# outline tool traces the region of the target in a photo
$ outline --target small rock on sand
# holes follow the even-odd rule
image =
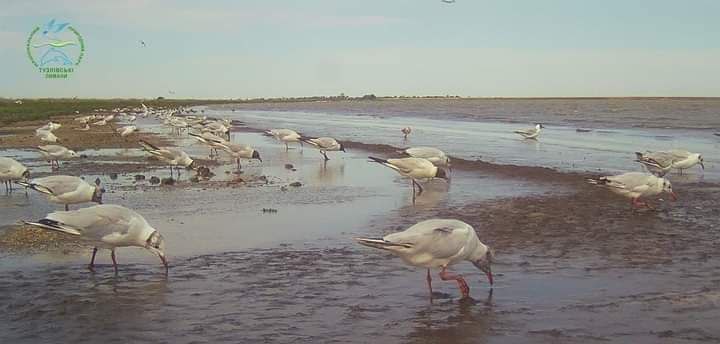
[[[293,182],[289,184],[289,186],[296,187],[301,187],[302,185],[302,183],[298,181],[294,182]]]
[[[147,178],[144,175],[140,174],[134,176],[134,180],[137,181],[145,180]]]
[[[294,168],[293,164],[285,164],[284,166],[285,168],[290,170],[294,169]]]
[[[159,178],[155,176],[154,176],[152,177],[151,177],[149,181],[150,181],[151,184],[156,185],[160,183],[161,182],[160,178]]]
[[[118,178],[118,174],[116,173],[110,173],[109,176],[111,180],[116,180]]]

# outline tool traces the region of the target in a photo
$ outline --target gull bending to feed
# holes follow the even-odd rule
[[[384,159],[373,157],[368,157],[370,161],[379,163],[396,171],[403,176],[410,178],[412,182],[413,194],[413,200],[414,202],[416,193],[415,188],[416,184],[419,190],[418,195],[422,194],[423,188],[417,180],[422,179],[442,178],[447,181],[449,177],[444,169],[438,167],[426,159],[422,158],[414,158],[414,157],[394,159]]]
[[[77,157],[79,155],[74,151],[69,149],[63,146],[57,145],[45,145],[43,146],[39,146],[37,147],[43,155],[46,160],[51,163],[51,167],[53,167],[53,162],[55,162],[55,166],[58,168],[60,167],[59,160],[63,160]]]
[[[432,219],[420,222],[403,231],[387,235],[381,239],[365,238],[355,238],[359,243],[363,245],[388,251],[400,257],[406,264],[427,269],[427,283],[432,299],[432,288],[430,272],[430,268],[441,268],[440,276],[443,281],[456,281],[463,297],[469,297],[469,287],[462,275],[451,274],[447,271],[448,267],[463,261],[469,261],[476,267],[485,273],[491,286],[493,285],[493,278],[491,266],[494,260],[494,251],[488,246],[481,242],[472,226],[459,220],[449,219]]]
[[[149,225],[141,215],[130,209],[117,205],[98,205],[71,211],[57,211],[49,214],[44,218],[36,222],[24,222],[25,224],[72,235],[90,242],[94,245],[91,261],[88,268],[94,271],[94,261],[98,248],[111,249],[111,256],[116,274],[118,270],[115,252],[116,247],[142,247],[157,255],[161,260],[167,273],[168,265],[164,249],[164,238],[156,229]]]
[[[618,175],[601,177],[587,180],[589,183],[606,187],[611,191],[615,193],[631,199],[631,206],[635,208],[643,205],[651,209],[654,209],[648,201],[641,201],[638,199],[655,196],[665,192],[671,195],[673,200],[677,200],[677,195],[673,192],[671,182],[665,178],[659,177],[652,174],[639,172],[631,172]]]
[[[195,162],[183,151],[179,149],[167,148],[160,148],[149,143],[141,139],[139,142],[143,149],[163,162],[170,166],[171,176],[172,179],[173,167],[175,167],[179,177],[179,171],[176,167],[181,166],[186,168],[195,169]]]
[[[105,191],[101,186],[100,178],[96,178],[94,187],[79,177],[63,175],[56,175],[41,178],[37,178],[27,182],[18,182],[16,183],[39,192],[45,194],[50,202],[57,203],[65,205],[65,211],[69,210],[69,204],[76,204],[90,202],[102,204],[102,196]]]
[[[688,169],[696,165],[700,165],[700,166],[704,171],[704,160],[701,154],[697,153],[692,153],[686,150],[680,149],[673,149],[668,152],[673,155],[675,159],[673,160],[672,167],[679,170],[680,174],[682,174],[683,170]]]
[[[520,129],[513,132],[520,135],[525,139],[536,139],[540,136],[541,131],[544,127],[542,124],[538,123],[534,128],[522,129]]]
[[[265,132],[265,133],[270,135],[274,137],[278,140],[284,143],[286,147],[286,151],[290,150],[289,149],[288,143],[292,142],[296,142],[300,144],[301,149],[303,145],[302,136],[298,133],[290,129],[271,129]]]
[[[240,170],[241,169],[240,158],[249,159],[256,159],[262,162],[259,152],[250,146],[242,144],[236,144],[227,142],[222,144],[222,148],[230,155],[236,159],[237,163],[237,169]]]
[[[410,157],[418,158],[422,158],[428,160],[436,166],[443,167],[450,167],[450,160],[444,152],[436,148],[430,147],[413,147],[400,151],[404,154]]]
[[[326,152],[331,151],[339,151],[346,152],[344,146],[335,139],[330,137],[324,137],[314,138],[304,137],[300,140],[311,145],[318,149],[323,156],[325,161],[331,160],[327,156]]]
[[[0,157],[0,179],[5,185],[6,192],[12,191],[12,182],[15,181],[25,180],[25,179],[29,178],[29,170],[24,165],[13,159],[4,157]]]

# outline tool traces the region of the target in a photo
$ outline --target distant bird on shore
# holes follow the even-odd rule
[[[431,147],[413,147],[400,151],[404,154],[410,157],[426,159],[432,163],[436,166],[441,167],[450,167],[450,160],[444,152],[439,149]]]
[[[35,136],[40,138],[40,140],[45,142],[56,143],[60,142],[59,138],[50,131],[46,130],[37,129],[36,132]]]
[[[248,145],[240,144],[228,143],[222,143],[223,150],[236,159],[237,165],[237,169],[240,170],[241,168],[240,159],[256,159],[262,162],[259,152],[252,147]]]
[[[534,128],[520,129],[513,132],[520,135],[525,139],[537,139],[539,136],[541,132],[544,127],[542,124],[538,123]]]
[[[417,181],[423,179],[429,180],[433,178],[439,178],[449,180],[449,177],[444,169],[438,167],[426,159],[422,158],[414,158],[414,157],[394,159],[384,159],[373,157],[368,157],[371,162],[379,163],[394,170],[403,176],[410,178],[413,191],[413,202],[415,201],[416,193],[416,185],[419,191],[418,195],[422,194],[424,187]]]
[[[322,137],[316,138],[302,137],[302,141],[311,145],[318,149],[323,156],[325,161],[330,161],[326,153],[330,151],[339,151],[346,152],[344,146],[335,139],[330,137]]]
[[[126,115],[125,120],[129,122],[133,122],[136,121],[137,117],[134,115]]]
[[[38,178],[25,182],[21,181],[16,183],[46,195],[49,201],[54,203],[65,204],[65,211],[69,210],[69,204],[75,204],[91,202],[102,203],[102,196],[105,191],[101,186],[101,182],[98,177],[95,181],[95,186],[91,185],[79,177],[63,175],[55,175],[42,178]]]
[[[370,247],[388,251],[400,257],[406,264],[427,269],[426,281],[432,300],[432,280],[430,272],[430,268],[440,268],[440,278],[444,281],[456,281],[458,287],[464,298],[469,297],[470,288],[462,275],[453,274],[447,271],[448,267],[464,261],[469,261],[477,268],[485,273],[491,286],[494,284],[491,266],[495,258],[494,251],[488,246],[480,241],[474,228],[468,224],[458,220],[450,219],[430,219],[418,223],[401,232],[393,233],[380,238],[355,238],[360,244]]]
[[[36,222],[24,222],[25,224],[49,230],[65,233],[93,243],[94,247],[91,260],[87,267],[94,272],[94,261],[98,248],[110,249],[115,272],[118,272],[115,250],[119,247],[139,247],[144,248],[159,257],[167,273],[168,267],[165,251],[164,238],[156,229],[149,225],[141,215],[130,209],[117,205],[98,205],[71,211],[57,211],[49,214],[44,218]]]
[[[29,170],[24,165],[17,161],[11,158],[0,157],[0,180],[5,184],[5,188],[6,192],[10,192],[13,190],[12,186],[12,182],[24,180],[29,178]]]
[[[86,131],[90,130],[90,128],[88,124],[86,123],[83,127],[77,128],[73,129],[75,130],[80,131]]]
[[[168,165],[170,167],[171,179],[173,175],[173,166],[176,170],[179,179],[180,172],[177,168],[180,166],[191,169],[195,169],[197,164],[189,157],[187,153],[179,149],[171,148],[161,148],[151,144],[143,140],[138,141],[145,151],[149,153]]]
[[[449,4],[452,4],[456,2],[456,0],[441,0],[441,2]]]
[[[131,126],[126,126],[116,129],[120,136],[124,138],[134,133],[138,130],[136,126],[134,125],[129,125]]]
[[[271,129],[265,132],[265,133],[274,137],[278,140],[284,143],[286,147],[286,151],[290,150],[289,149],[288,143],[295,142],[299,143],[302,149],[303,144],[302,137],[300,134],[293,130],[289,129]]]
[[[92,123],[93,125],[98,126],[103,126],[107,125],[107,121],[104,119],[101,120],[93,123]]]
[[[141,48],[145,48],[146,47],[146,43],[142,40],[139,41]]]
[[[408,136],[411,134],[412,130],[412,128],[410,127],[405,127],[401,129],[401,133],[402,132],[404,136],[404,140],[407,140]]]
[[[664,192],[669,193],[673,200],[677,200],[677,195],[673,192],[671,182],[664,178],[656,176],[652,174],[639,172],[631,172],[618,175],[601,177],[586,180],[590,183],[606,187],[612,192],[631,199],[631,204],[633,208],[637,208],[641,206],[645,206],[651,209],[654,209],[648,201],[640,201],[640,198],[645,198],[655,196]]]
[[[65,160],[78,157],[78,154],[74,151],[67,148],[63,146],[57,145],[46,145],[42,146],[37,147],[44,157],[50,164],[53,169],[53,162],[55,162],[55,167],[60,168],[59,160]]]
[[[46,131],[50,131],[50,132],[58,129],[63,126],[60,123],[51,121],[45,125],[35,130]]]

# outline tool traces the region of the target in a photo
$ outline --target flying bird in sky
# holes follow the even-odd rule
[[[139,41],[139,42],[142,48],[143,46],[143,48],[146,47],[146,43],[142,40]]]

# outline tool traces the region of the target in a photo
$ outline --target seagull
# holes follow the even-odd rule
[[[102,204],[102,196],[105,191],[101,186],[100,178],[96,178],[94,187],[79,177],[63,175],[55,175],[42,178],[38,178],[25,182],[18,182],[16,183],[39,192],[45,194],[50,202],[57,203],[65,205],[65,211],[69,210],[68,204],[76,204],[90,202]]]
[[[39,137],[41,141],[55,143],[61,142],[60,141],[56,135],[55,135],[50,131],[38,129],[36,129],[36,137]]]
[[[401,232],[389,234],[380,239],[366,238],[355,238],[360,244],[370,247],[386,250],[400,257],[406,264],[427,269],[427,283],[432,300],[432,288],[430,272],[430,268],[441,268],[439,275],[443,281],[456,281],[464,299],[468,297],[470,289],[462,275],[455,275],[447,271],[449,266],[465,261],[469,261],[476,267],[485,273],[491,286],[493,285],[493,278],[491,265],[494,261],[494,250],[480,241],[474,228],[468,224],[458,220],[450,219],[430,219],[418,223]]]
[[[90,128],[88,124],[83,125],[85,126],[79,128],[75,128],[75,130],[80,131],[86,131],[90,130]]]
[[[193,169],[195,168],[195,162],[183,151],[179,149],[167,148],[160,148],[141,139],[139,142],[143,149],[163,162],[170,166],[171,176],[172,179],[173,167],[175,167],[179,177],[179,170],[177,170],[178,166]]]
[[[211,122],[205,125],[205,126],[202,131],[207,131],[212,132],[219,135],[229,136],[229,130],[225,123],[220,121],[214,121],[216,122]]]
[[[126,121],[132,122],[136,121],[136,118],[138,118],[134,115],[127,115],[126,117]]]
[[[142,40],[139,41],[139,42],[141,46],[141,47],[145,48],[146,47],[146,43]]]
[[[409,135],[412,131],[412,128],[410,127],[405,127],[401,129],[402,134],[403,132],[404,138],[406,141]]]
[[[36,222],[23,222],[26,224],[54,231],[62,232],[89,241],[94,245],[92,257],[88,268],[94,272],[94,261],[98,248],[110,249],[115,273],[118,271],[115,251],[116,247],[142,247],[159,256],[165,268],[167,274],[168,266],[164,248],[164,238],[156,229],[149,225],[145,219],[133,210],[117,205],[98,205],[71,211],[57,211],[49,214],[44,218]]]
[[[141,103],[141,105],[143,108],[143,113],[140,115],[143,117],[147,117],[149,113],[149,110],[147,106],[143,103]]]
[[[441,2],[449,4],[455,3],[457,1],[455,0],[441,0]]]
[[[681,175],[684,169],[688,169],[694,166],[699,164],[704,171],[704,160],[701,154],[697,153],[692,153],[686,150],[680,149],[674,149],[669,151],[675,158],[672,164],[672,168],[678,169]]]
[[[331,160],[327,156],[326,152],[331,151],[339,151],[346,152],[343,145],[333,138],[329,137],[324,137],[314,138],[304,137],[300,140],[317,148],[323,156],[325,161]]]
[[[671,153],[662,151],[652,152],[648,151],[644,153],[638,152],[635,153],[637,158],[635,161],[640,163],[644,165],[650,173],[654,174],[661,177],[667,174],[672,168],[672,166],[676,159],[676,157]]]
[[[12,191],[12,181],[16,181],[23,180],[29,178],[29,170],[22,164],[12,158],[0,157],[0,179],[5,185],[6,192]]]
[[[430,147],[413,147],[400,151],[404,154],[410,157],[418,158],[422,158],[426,159],[432,163],[436,166],[441,167],[450,167],[450,160],[444,152],[436,148]]]
[[[209,146],[210,148],[210,157],[214,156],[213,155],[213,150],[215,150],[215,154],[217,154],[217,149],[224,149],[224,144],[230,143],[223,138],[222,138],[210,132],[202,132],[201,134],[193,133],[189,133],[187,134],[196,139],[200,142]]]
[[[544,127],[541,123],[537,123],[534,128],[522,129],[520,129],[513,132],[519,134],[525,139],[537,139],[541,132],[541,131]]]
[[[93,125],[99,126],[103,126],[107,124],[107,121],[104,119],[101,120],[93,123]]]
[[[83,116],[75,118],[74,117],[74,121],[80,122],[81,123],[85,123],[85,124],[89,122],[90,120],[94,119],[94,116],[90,115],[86,116]]]
[[[109,122],[113,121],[115,117],[115,115],[113,114],[112,114],[105,116],[103,119],[104,121]]]
[[[227,142],[228,143],[222,143],[221,145],[224,150],[233,157],[235,157],[237,162],[237,169],[240,170],[241,169],[240,158],[249,159],[256,159],[262,162],[259,152],[250,146],[242,144],[235,144]]]
[[[290,129],[271,129],[265,132],[265,133],[270,135],[274,137],[278,140],[284,143],[286,147],[286,151],[290,150],[289,149],[288,143],[292,142],[296,142],[300,143],[302,149],[303,144],[302,136],[295,131]]]
[[[125,126],[117,129],[116,131],[119,133],[121,137],[125,137],[129,135],[130,135],[138,130],[136,126],[132,125],[128,126]]]
[[[413,192],[413,200],[414,202],[416,193],[415,188],[416,184],[419,190],[418,195],[422,194],[423,188],[417,180],[420,179],[424,179],[441,178],[447,181],[449,178],[445,170],[434,165],[426,159],[422,158],[414,158],[414,157],[394,159],[384,159],[373,157],[368,157],[370,161],[379,163],[396,171],[401,175],[410,178],[412,182]]]
[[[46,131],[50,131],[50,132],[58,129],[62,126],[61,124],[56,122],[50,121],[45,125],[35,130]]]
[[[665,178],[659,177],[652,174],[639,172],[631,172],[618,175],[601,177],[586,180],[592,184],[605,186],[615,193],[631,199],[633,209],[643,205],[651,209],[654,209],[650,203],[641,201],[638,199],[658,195],[664,192],[670,194],[673,200],[677,200],[677,195],[673,192],[671,182]]]
[[[57,145],[46,145],[42,146],[37,147],[41,152],[47,161],[50,161],[51,167],[53,166],[52,162],[54,161],[58,169],[60,167],[59,162],[60,159],[68,159],[77,157],[79,155],[74,151],[69,149],[63,146]]]

